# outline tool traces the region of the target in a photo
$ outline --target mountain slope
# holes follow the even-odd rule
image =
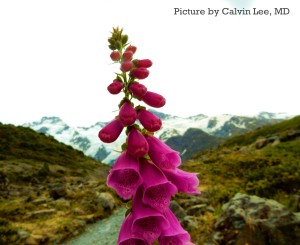
[[[181,140],[186,141],[186,136],[183,140],[181,138],[189,128],[200,129],[206,133],[220,138],[224,138],[248,131],[267,124],[277,122],[284,119],[288,116],[284,114],[272,114],[264,112],[252,117],[245,117],[229,115],[222,115],[211,117],[201,114],[194,116],[185,118],[174,116],[151,110],[154,113],[162,119],[163,123],[162,129],[155,133],[155,136],[166,142],[166,141],[172,137],[177,137],[173,140],[177,142]],[[89,127],[70,127],[59,118],[57,117],[44,117],[39,121],[25,124],[24,126],[29,127],[38,132],[42,132],[48,135],[51,135],[59,141],[69,145],[76,149],[81,150],[88,156],[90,156],[107,164],[113,164],[115,160],[119,155],[119,151],[121,150],[121,145],[127,140],[124,131],[116,141],[110,144],[102,143],[98,138],[98,131],[105,126],[108,122],[99,122]],[[178,150],[183,153],[184,149],[176,148]],[[202,144],[203,140],[199,140],[199,144]]]
[[[4,125],[0,123],[0,244],[59,244],[75,232],[82,231],[87,223],[109,216],[113,210],[104,208],[99,197],[101,191],[106,196],[109,190],[105,185],[106,180],[110,167],[84,155],[81,151],[76,150],[69,146],[59,142],[51,136],[47,136],[43,133],[38,133],[30,128],[10,125]]]
[[[168,139],[164,142],[172,148],[182,153],[181,154],[182,160],[186,160],[190,158],[195,152],[198,152],[203,151],[208,149],[212,149],[216,147],[222,142],[223,142],[223,139],[212,136],[199,129],[190,128],[185,132],[183,136],[175,136]]]

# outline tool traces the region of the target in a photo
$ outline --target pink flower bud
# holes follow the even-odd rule
[[[135,69],[131,72],[131,76],[132,76],[138,79],[144,79],[148,77],[149,76],[149,72],[146,68],[142,67],[139,67]]]
[[[129,89],[133,94],[133,95],[139,98],[143,97],[146,94],[147,90],[147,89],[144,85],[137,82],[132,83],[129,87]]]
[[[128,135],[127,142],[128,147],[127,149],[128,153],[137,158],[142,157],[146,154],[147,154],[149,147],[147,142],[145,138],[141,133],[141,132],[136,129],[137,128],[132,128],[129,133]]]
[[[121,65],[120,69],[121,69],[122,72],[126,72],[130,71],[133,67],[133,65],[132,61],[124,61]]]
[[[157,131],[161,128],[162,124],[162,123],[161,119],[149,111],[148,111],[144,109],[140,109],[138,112],[138,118],[141,123],[145,129],[151,132],[153,132]]]
[[[100,139],[102,141],[106,143],[111,143],[115,141],[119,136],[121,133],[123,129],[123,126],[120,120],[119,119],[115,119],[109,123],[99,131],[98,136]]]
[[[119,113],[119,118],[123,125],[126,126],[132,125],[136,120],[137,116],[136,110],[134,109],[130,103],[126,101],[121,107]]]
[[[108,91],[112,94],[117,94],[121,92],[119,91],[121,91],[123,87],[123,83],[118,80],[114,80],[107,88]]]
[[[136,46],[131,45],[127,47],[125,51],[130,51],[134,54],[136,52],[137,48]]]
[[[112,51],[110,55],[111,59],[114,61],[118,61],[120,59],[120,55],[119,51]]]
[[[142,60],[134,60],[134,64],[138,67],[142,67],[147,68],[151,67],[153,63],[152,62],[152,61],[148,59],[144,59]]]
[[[164,106],[166,102],[165,98],[159,94],[153,92],[147,91],[147,93],[141,98],[143,102],[147,103],[146,104],[155,108],[159,108]]]
[[[128,50],[129,51],[125,51],[123,54],[123,56],[122,56],[124,61],[127,61],[132,60],[133,54],[133,52]]]

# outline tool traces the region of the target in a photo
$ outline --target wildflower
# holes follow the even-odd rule
[[[164,169],[174,169],[181,164],[181,159],[178,152],[172,149],[167,145],[155,137],[151,135],[146,135],[145,137],[148,143],[149,147],[148,153],[153,163],[163,170]]]
[[[109,123],[99,131],[98,136],[100,139],[101,140],[106,143],[111,143],[115,141],[119,136],[121,133],[123,129],[123,126],[120,120],[119,119],[115,119]]]
[[[125,219],[122,224],[119,235],[117,245],[148,245],[141,235],[135,234],[132,231],[133,218],[132,214],[129,214]]]
[[[147,103],[146,104],[155,108],[159,108],[164,106],[166,102],[165,98],[159,94],[153,92],[147,91],[147,93],[141,98],[143,102]]]
[[[197,176],[197,173],[191,173],[184,171],[180,169],[176,169],[175,171],[171,171],[167,170],[164,169],[163,171],[169,181],[170,180],[178,189],[178,191],[189,194],[200,194],[200,191],[196,189],[199,184],[199,180]]]
[[[139,60],[137,59],[133,61],[134,65],[137,67],[141,67],[148,68],[152,66],[152,64],[153,64],[151,60],[147,59]]]
[[[130,71],[133,67],[133,65],[132,61],[124,61],[121,65],[120,69],[121,69],[122,72],[126,72]]]
[[[123,84],[122,82],[118,80],[114,80],[107,88],[108,91],[112,94],[116,94],[120,93],[120,92],[123,88]]]
[[[147,90],[147,89],[144,85],[139,83],[140,82],[135,82],[133,83],[129,86],[129,90],[132,92],[135,97],[140,98],[146,94]]]
[[[157,210],[150,207],[142,202],[143,193],[141,188],[138,188],[133,198],[132,207],[132,214],[133,218],[132,231],[133,233],[143,237],[148,243],[152,244],[160,235],[163,230],[169,228],[170,224],[163,214]]]
[[[112,51],[110,55],[111,59],[114,61],[118,61],[120,58],[120,52],[118,51]]]
[[[148,77],[149,75],[149,70],[147,68],[141,67],[139,67],[135,69],[131,72],[130,76],[131,74],[131,76],[136,78],[139,79],[144,79]]]
[[[116,161],[112,169],[110,170],[107,183],[110,187],[114,188],[119,195],[124,199],[128,199],[132,197],[132,196],[136,191],[138,187],[142,182],[141,176],[139,172],[139,163],[137,159],[130,156],[125,150],[119,157]]]
[[[179,245],[192,245],[194,244],[190,242],[190,236],[187,231],[184,230],[181,226],[176,217],[169,208],[164,213],[164,214],[166,218],[170,223],[171,224],[168,228],[163,230],[159,238],[158,237],[159,243],[161,245],[172,245],[170,244]]]
[[[124,61],[128,61],[132,60],[133,54],[133,52],[129,50],[128,50],[124,52],[122,56],[123,60]]]
[[[149,147],[147,142],[145,138],[140,131],[139,132],[136,128],[132,128],[129,133],[128,135],[127,142],[128,147],[127,148],[128,152],[134,157],[139,158],[137,157],[142,157],[146,154],[147,154]]]
[[[129,46],[125,49],[125,53],[126,51],[130,51],[134,53],[133,54],[136,52],[137,48],[136,46],[131,45]]]
[[[128,101],[125,101],[123,105],[121,107],[119,113],[119,118],[123,125],[126,126],[132,125],[136,120],[137,116],[137,112],[136,111]]]
[[[144,109],[140,109],[139,111],[138,109],[138,116],[137,116],[143,127],[147,130],[151,132],[155,132],[159,130],[161,128],[162,124],[162,122],[160,118],[149,111]]]
[[[150,161],[143,158],[140,161],[140,173],[143,179],[143,203],[147,204],[153,208],[161,211],[167,209],[170,203],[170,197],[177,193],[177,189],[175,185],[170,182],[159,168],[154,164]]]

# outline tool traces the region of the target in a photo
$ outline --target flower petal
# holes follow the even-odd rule
[[[168,228],[170,224],[163,214],[147,205],[142,202],[143,191],[139,187],[133,199],[132,208],[133,221],[132,230],[135,234],[142,236],[148,243],[152,244],[160,235],[162,230]]]
[[[137,160],[129,155],[125,150],[119,157],[116,161],[113,167],[110,171],[107,182],[108,186],[114,188],[119,195],[124,199],[128,199],[132,197],[138,187],[142,183],[142,179],[139,173],[139,164]]]
[[[137,157],[142,157],[146,154],[147,154],[149,147],[147,142],[145,138],[140,131],[139,132],[136,128],[132,128],[129,133],[128,135],[127,142],[128,147],[127,148],[128,152],[134,157],[139,158]]]
[[[146,241],[140,236],[132,232],[133,217],[131,213],[124,219],[124,220],[122,225],[120,231],[118,239],[118,245],[147,245]]]
[[[181,192],[189,194],[200,194],[200,191],[196,189],[199,184],[199,180],[196,173],[191,173],[184,171],[180,169],[176,169],[175,171],[163,170],[163,171],[165,175],[173,184],[177,186],[179,192]]]
[[[160,169],[156,165],[149,161],[145,159],[140,159],[140,173],[144,181],[143,184],[143,188],[144,192],[143,197],[143,202],[149,205],[153,208],[157,209],[161,211],[166,209],[169,207],[171,195],[177,194],[177,187],[169,181]]]
[[[181,164],[181,159],[178,152],[172,149],[167,145],[155,137],[151,135],[146,135],[145,137],[149,145],[149,149],[148,153],[151,159],[159,168],[164,169],[174,169]]]

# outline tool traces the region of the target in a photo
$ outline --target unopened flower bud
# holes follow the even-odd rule
[[[127,61],[132,60],[133,54],[133,52],[131,51],[126,51],[122,54],[124,55],[122,56],[124,61]]]
[[[127,142],[128,147],[127,149],[128,153],[134,157],[138,158],[139,157],[143,157],[148,152],[149,146],[145,138],[140,131],[139,132],[136,128],[132,128],[129,133],[128,135]]]
[[[135,97],[140,98],[146,94],[147,90],[147,89],[144,85],[137,82],[132,83],[129,87],[129,90],[132,92]]]
[[[115,119],[109,123],[99,131],[98,136],[100,139],[102,141],[106,143],[111,143],[115,141],[119,136],[121,133],[123,129],[123,126],[120,120],[119,119]]]
[[[147,68],[151,67],[153,63],[152,62],[152,61],[148,59],[145,59],[141,60],[135,60],[133,61],[135,66],[138,67],[142,67]]]
[[[112,94],[117,94],[121,92],[119,91],[121,91],[123,87],[123,83],[118,80],[114,80],[107,88],[108,91]]]
[[[132,51],[134,55],[135,51],[136,53],[137,47],[136,46],[131,45],[127,47],[125,51]]]
[[[132,61],[124,61],[121,65],[120,69],[121,69],[122,72],[126,72],[130,71],[133,67],[133,65]]]
[[[146,104],[155,108],[159,108],[164,106],[166,102],[165,98],[161,95],[153,92],[147,91],[147,93],[141,98],[143,102],[147,103]]]
[[[121,107],[119,113],[119,118],[123,125],[126,126],[132,125],[136,120],[137,116],[136,110],[134,109],[130,103],[131,102],[126,101]]]
[[[149,111],[148,111],[144,109],[140,109],[138,112],[138,118],[141,123],[145,129],[151,132],[155,132],[159,130],[161,128],[162,124],[162,122],[160,118]]]
[[[115,51],[111,52],[110,56],[113,61],[118,61],[120,58],[120,52],[118,51]]]
[[[142,67],[139,67],[135,69],[131,72],[131,76],[132,76],[138,79],[144,79],[148,77],[149,73],[149,72],[146,68]]]

